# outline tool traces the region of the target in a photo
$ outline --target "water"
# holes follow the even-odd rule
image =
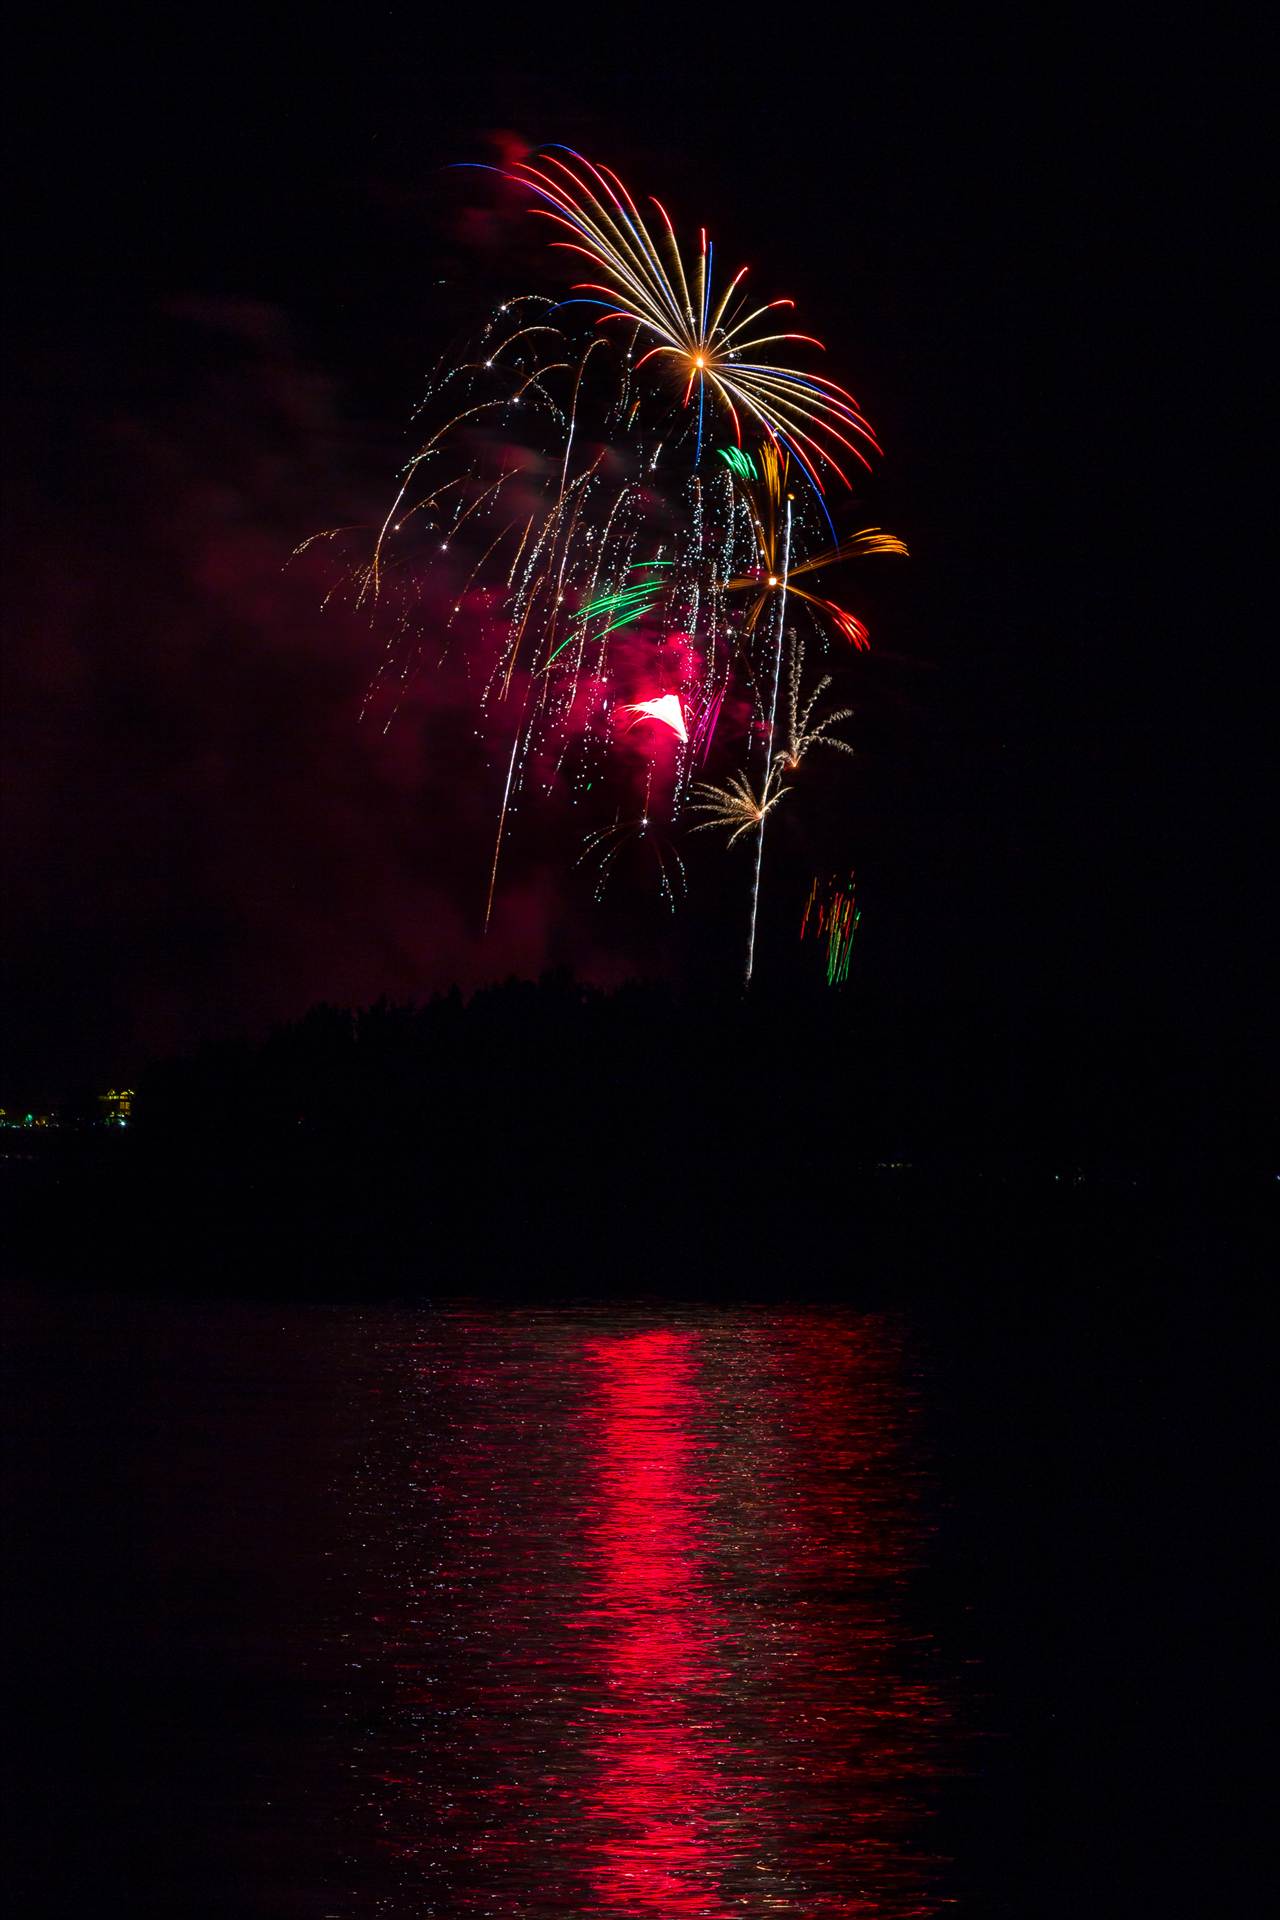
[[[551,1915],[928,1914],[937,1872],[921,1830],[948,1720],[931,1639],[903,1625],[903,1594],[927,1532],[911,1445],[916,1392],[900,1332],[876,1317],[721,1312],[713,1315],[444,1315],[367,1323],[375,1409],[352,1497],[351,1619],[364,1727],[358,1789],[368,1838],[367,1869],[387,1913]]]
[[[1226,1870],[1206,1831],[1196,1770],[1217,1749],[1208,1680],[1239,1645],[1207,1611],[1257,1513],[1240,1470],[1253,1448],[1239,1355],[1264,1351],[1242,1310],[1100,1284],[1093,1290],[977,1292],[944,1311],[631,1306],[567,1310],[294,1306],[21,1295],[9,1303],[11,1563],[17,1570],[17,1707],[9,1733],[23,1805],[10,1884],[22,1912],[115,1909],[142,1915],[295,1920],[475,1916],[995,1916],[1211,1912]]]
[[[928,1819],[953,1744],[946,1654],[911,1602],[931,1536],[930,1486],[920,1442],[921,1362],[905,1327],[890,1317],[832,1312],[642,1309],[540,1312],[161,1307],[89,1300],[70,1311],[24,1302],[18,1316],[25,1451],[45,1534],[37,1608],[46,1664],[35,1688],[67,1798],[42,1810],[52,1829],[44,1870],[97,1889],[118,1878],[144,1912],[293,1915],[884,1915],[934,1914],[947,1877]],[[49,1482],[71,1487],[71,1535],[48,1529]]]

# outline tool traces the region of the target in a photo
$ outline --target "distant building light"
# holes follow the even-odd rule
[[[101,1117],[102,1124],[117,1127],[127,1127],[131,1115],[134,1090],[130,1088],[118,1088],[109,1090],[98,1096],[99,1105],[105,1109]]]

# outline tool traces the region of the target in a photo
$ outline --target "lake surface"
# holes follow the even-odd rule
[[[1168,1475],[1172,1407],[1185,1434],[1219,1420],[1198,1319],[1156,1338],[1147,1306],[1083,1313],[1078,1300],[1020,1321],[1008,1304],[946,1316],[819,1307],[307,1307],[95,1298],[53,1301],[25,1294],[10,1304],[12,1484],[26,1537],[19,1675],[31,1729],[21,1746],[28,1862],[15,1880],[23,1912],[128,1899],[135,1914],[305,1917],[398,1916],[973,1916],[1075,1913],[1088,1886],[1102,1912],[1161,1882],[1160,1913],[1204,1910],[1176,1898],[1180,1846],[1197,1861],[1195,1837],[1170,1826],[1168,1792],[1188,1688],[1163,1690],[1198,1604],[1193,1580],[1167,1584],[1152,1541],[1179,1547],[1221,1485]],[[1132,1842],[1150,1831],[1160,1842],[1134,1872]]]
[[[912,1434],[918,1392],[900,1331],[874,1317],[722,1312],[714,1315],[443,1315],[370,1324],[367,1444],[351,1494],[350,1628],[364,1677],[359,1789],[367,1813],[370,1868],[387,1887],[387,1910],[545,1915],[926,1914],[937,1875],[924,1825],[948,1719],[933,1642],[904,1624],[902,1597],[928,1528]]]

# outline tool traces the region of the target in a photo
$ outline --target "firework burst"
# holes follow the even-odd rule
[[[727,845],[731,847],[744,835],[763,826],[765,819],[786,796],[787,790],[782,784],[777,762],[771,764],[760,790],[754,788],[746,774],[731,775],[723,785],[706,782],[695,783],[688,811],[706,813],[709,817],[691,828],[692,832],[722,829],[730,830]]]
[[[782,573],[781,532],[782,508],[788,482],[788,462],[767,445],[761,449],[760,469],[735,449],[727,450],[729,466],[748,500],[758,552],[757,568],[723,582],[726,594],[748,593],[752,596],[744,621],[744,631],[750,634],[780,591]],[[907,555],[906,543],[878,528],[865,528],[815,556],[794,562],[787,571],[790,596],[818,609],[844,638],[861,651],[870,645],[866,625],[846,609],[795,584],[798,578],[873,552]]]
[[[343,528],[318,537],[339,554],[356,545],[338,584],[386,635],[365,708],[389,726],[426,669],[447,670],[465,700],[496,812],[485,894],[486,930],[500,892],[500,868],[523,808],[534,799],[554,807],[596,871],[595,897],[619,868],[655,861],[667,905],[685,892],[685,871],[669,835],[722,828],[728,846],[756,834],[747,978],[753,962],[765,823],[814,749],[852,750],[833,731],[851,710],[817,713],[832,676],[802,691],[804,648],[785,623],[789,596],[802,605],[824,643],[831,632],[864,649],[867,629],[855,614],[808,589],[819,571],[874,553],[906,553],[903,541],[872,526],[838,539],[821,496],[823,477],[851,453],[864,463],[876,443],[851,394],[789,364],[789,348],[818,345],[768,318],[789,300],[753,305],[743,296],[744,271],[718,283],[710,238],[686,257],[664,207],[646,217],[616,174],[560,147],[501,170],[557,230],[553,244],[591,262],[593,276],[559,301],[544,293],[515,294],[492,312],[460,358],[440,365],[421,400],[418,447],[400,470],[390,507],[367,529]],[[733,441],[703,461],[704,436],[714,415],[731,426]],[[781,727],[778,712],[786,632],[792,640]]]
[[[593,898],[602,901],[621,857],[628,854],[646,856],[657,879],[659,895],[673,914],[687,891],[687,873],[678,848],[646,813],[595,831],[587,835],[576,864],[594,866]]]
[[[649,345],[635,366],[658,359],[672,370],[687,408],[697,389],[699,455],[707,397],[727,413],[740,448],[744,429],[760,431],[777,447],[790,449],[820,493],[822,469],[831,468],[849,485],[842,461],[851,457],[869,469],[867,450],[880,451],[871,429],[852,394],[829,379],[778,361],[776,349],[802,344],[824,350],[814,335],[773,328],[767,316],[795,306],[786,296],[752,306],[741,290],[749,268],[743,266],[715,292],[714,244],[702,228],[695,262],[686,262],[667,209],[653,196],[648,197],[661,222],[659,243],[620,177],[567,147],[547,147],[534,160],[518,162],[505,175],[533,194],[539,213],[572,237],[551,243],[584,258],[603,279],[574,283],[582,304],[603,309],[598,324],[629,323]]]

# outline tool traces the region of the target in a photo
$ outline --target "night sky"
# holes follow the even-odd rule
[[[448,162],[494,157],[502,142],[565,141],[607,161],[796,300],[876,426],[887,455],[865,493],[871,519],[906,535],[913,558],[858,576],[875,643],[851,687],[859,759],[829,783],[833,854],[857,864],[865,916],[863,980],[904,1002],[1022,1009],[1028,1019],[1161,1023],[1174,1045],[1247,1044],[1267,972],[1252,935],[1266,883],[1257,851],[1261,763],[1249,730],[1270,620],[1264,604],[1229,612],[1261,515],[1223,420],[1254,340],[1223,322],[1250,240],[1247,49],[1207,49],[1073,18],[1065,30],[899,20],[832,44],[815,25],[804,64],[727,25],[740,56],[640,26],[584,41],[436,32],[424,11],[379,9],[298,29],[225,12],[164,30],[49,25],[13,69],[7,103],[22,161],[11,179],[6,525],[4,1092],[35,1101],[136,1072],[147,1057],[300,1013],[313,1001],[408,997],[564,962],[605,983],[634,972],[705,979],[734,940],[705,908],[676,932],[634,909],[598,911],[565,870],[515,873],[525,909],[479,940],[494,793],[461,790],[442,715],[424,698],[385,736],[357,722],[381,643],[353,616],[321,610],[323,572],[284,563],[305,535],[383,509],[427,367],[491,297],[535,276],[485,224],[482,191]]]

